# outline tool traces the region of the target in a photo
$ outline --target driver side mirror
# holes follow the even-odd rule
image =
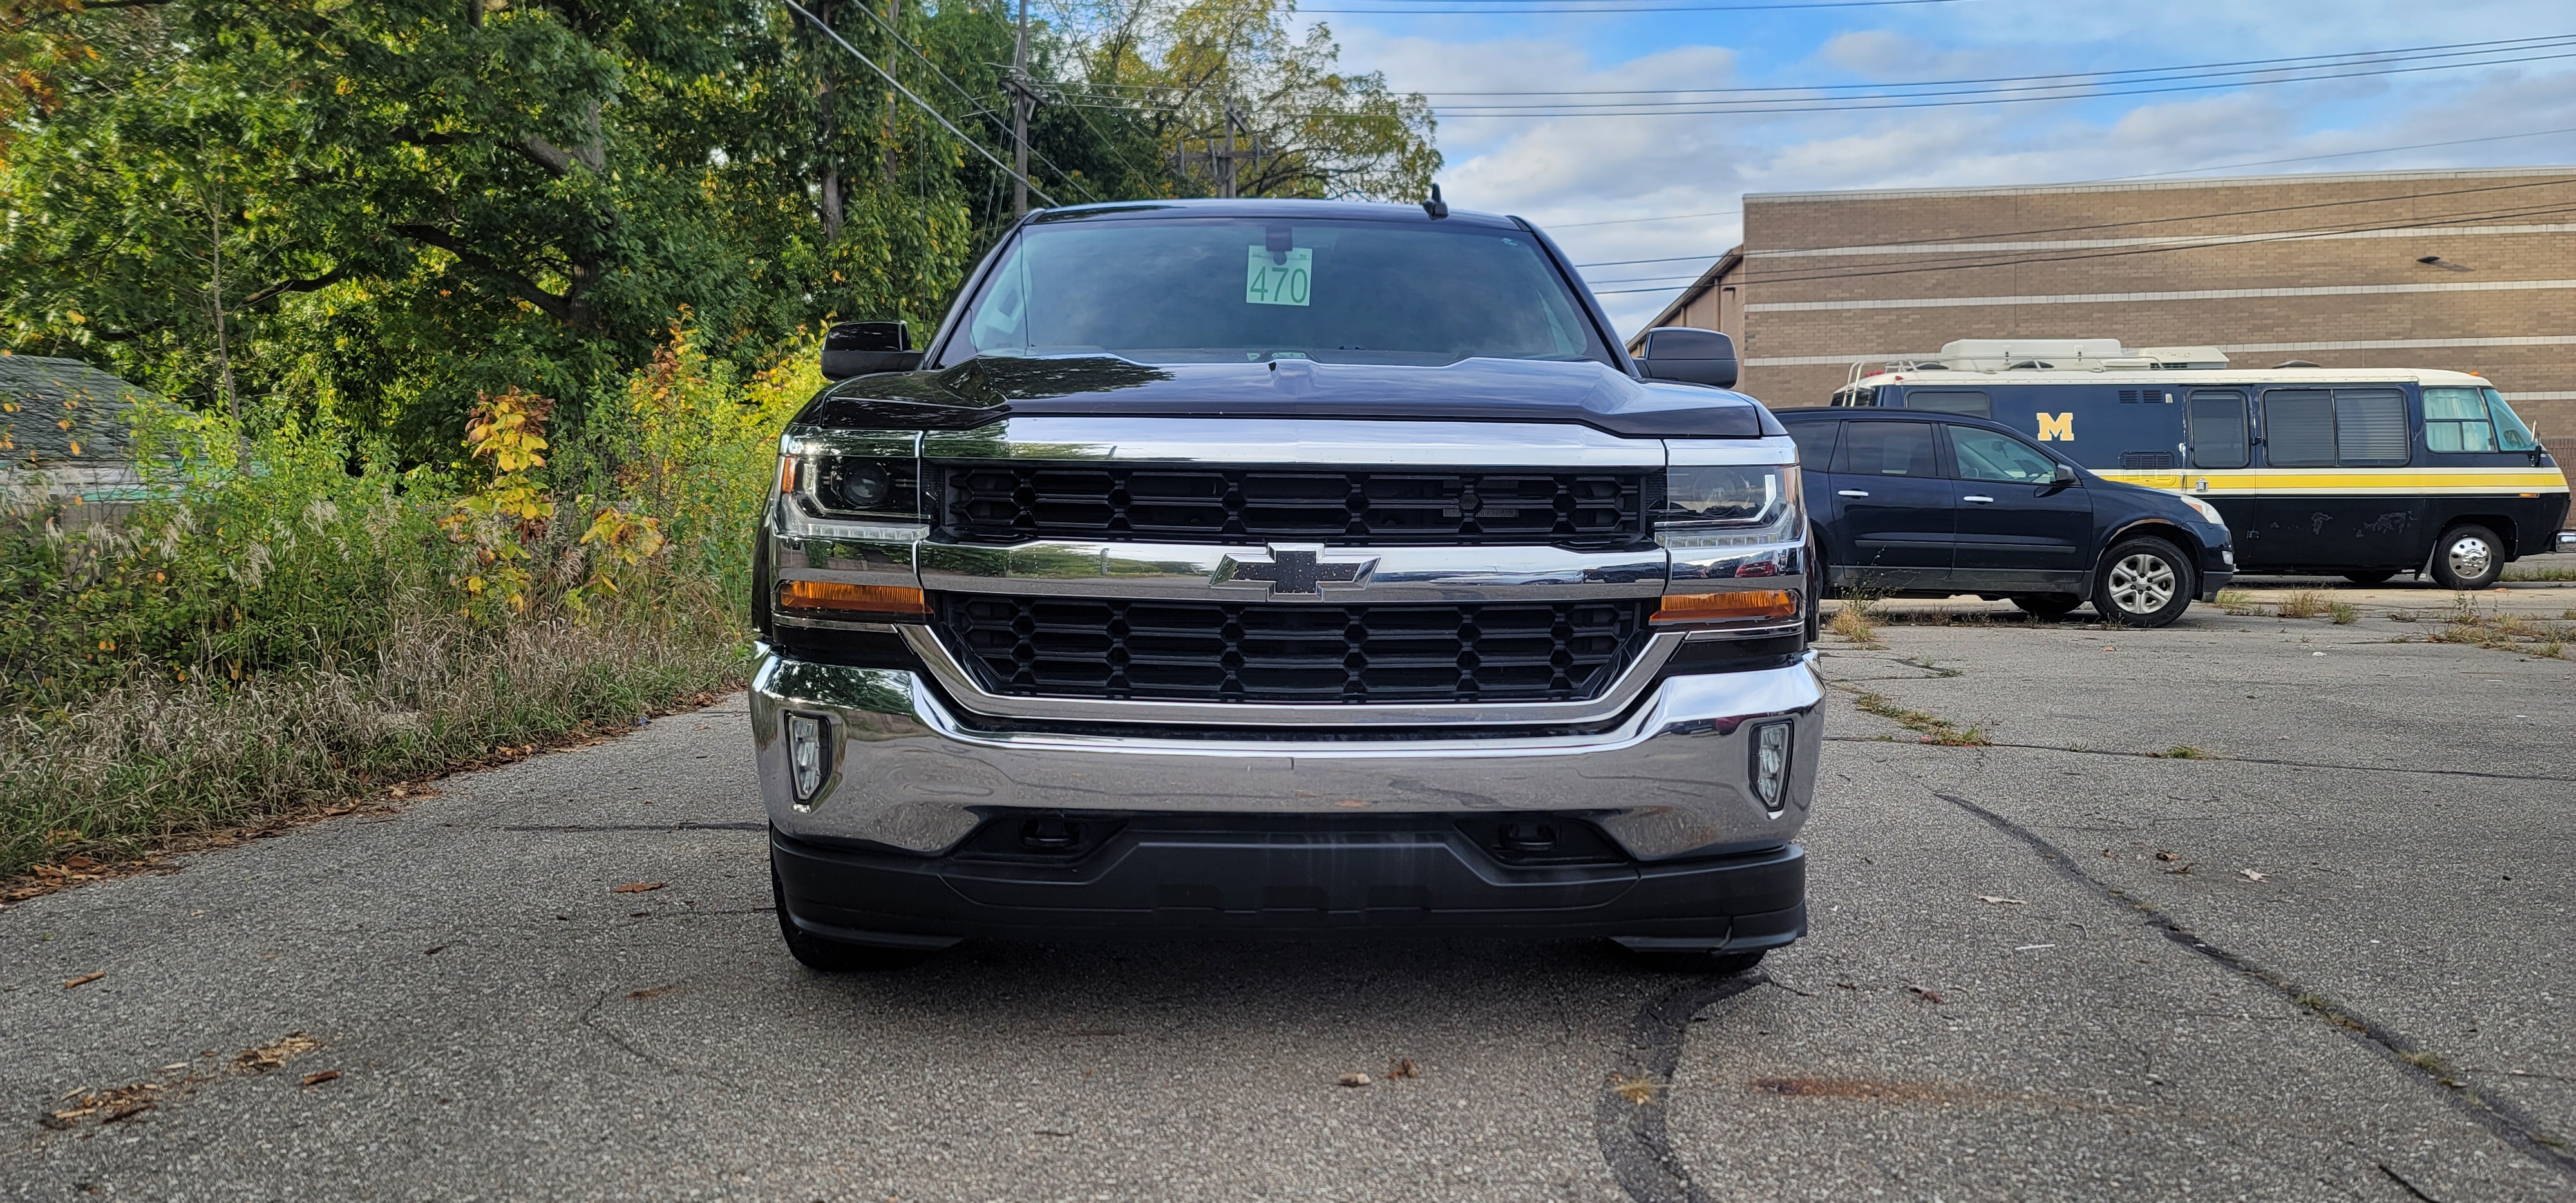
[[[1684,327],[1659,327],[1645,332],[1636,363],[1646,378],[1704,385],[1719,388],[1732,388],[1738,380],[1738,358],[1732,337],[1717,331]]]
[[[820,359],[822,376],[831,381],[878,373],[911,371],[918,368],[923,354],[910,348],[907,322],[901,321],[866,321],[837,323],[827,332]]]
[[[2062,463],[2056,465],[2052,480],[2052,484],[2061,486],[2075,484],[2078,480],[2077,472],[2072,466]]]

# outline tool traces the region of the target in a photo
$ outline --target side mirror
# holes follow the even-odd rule
[[[1663,327],[1646,331],[1636,363],[1646,378],[1704,385],[1719,388],[1732,388],[1738,380],[1738,358],[1732,337],[1716,331],[1684,327]]]
[[[2077,471],[2070,465],[2060,463],[2056,465],[2052,480],[2055,485],[2071,485],[2078,481]]]
[[[821,372],[826,379],[837,380],[878,373],[912,371],[919,367],[923,353],[911,349],[906,321],[864,321],[838,323],[827,332],[821,356]]]

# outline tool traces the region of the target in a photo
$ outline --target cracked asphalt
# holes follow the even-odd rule
[[[2396,639],[2424,629],[2374,608],[2355,624],[2226,615],[2206,606],[2156,633],[2065,624],[1881,625],[1878,649],[1830,639],[1824,666],[1836,689],[1810,844],[1814,933],[1743,979],[1661,976],[1594,945],[1479,943],[976,945],[901,974],[821,978],[786,958],[771,913],[741,699],[600,744],[445,781],[437,796],[186,859],[180,872],[90,884],[0,910],[0,1198],[993,1200],[2576,1199],[2576,886],[2576,662]],[[1990,746],[1944,747],[1852,704],[1861,691],[1979,732]]]

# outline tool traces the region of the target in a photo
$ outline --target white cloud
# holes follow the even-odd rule
[[[2207,92],[1800,114],[1525,118],[1442,114],[1443,189],[1462,208],[1520,213],[1554,234],[1585,269],[1623,330],[1648,319],[1673,293],[1625,293],[1636,277],[1690,277],[1739,238],[1742,193],[1897,186],[1964,186],[2115,178],[2224,168],[2254,172],[2370,170],[2416,166],[2576,161],[2576,134],[2333,158],[2356,151],[2576,126],[2576,69],[2545,60],[2481,71],[2429,72]],[[1485,40],[1386,35],[1363,25],[1336,25],[1351,66],[1384,70],[1395,88],[1429,92],[1705,89],[1824,82],[1954,79],[2156,66],[2523,36],[2558,24],[2551,9],[2523,0],[2358,8],[2325,0],[2269,5],[2183,0],[2142,19],[2132,10],[2084,10],[2027,0],[1943,6],[1943,20],[1738,45],[1654,43],[1631,53],[1607,35],[1590,44],[1531,33]],[[1434,96],[1442,109],[1500,97]],[[1661,264],[1615,262],[1690,255]],[[1622,220],[1701,213],[1679,220]]]

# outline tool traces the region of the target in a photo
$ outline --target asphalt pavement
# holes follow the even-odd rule
[[[2576,662],[2420,639],[2423,626],[2374,609],[2348,625],[2194,609],[2163,632],[2020,622],[1880,626],[1876,646],[1827,642],[1834,701],[1810,845],[1813,934],[1742,978],[1665,976],[1596,945],[1463,942],[972,946],[902,973],[823,978],[795,966],[776,937],[742,700],[655,722],[630,736],[441,782],[438,795],[187,858],[178,872],[94,883],[0,910],[0,1197],[35,1199],[1425,1200],[2176,1199],[2538,1200],[2576,1198],[2576,897]],[[1927,715],[1986,745],[1921,743]]]

